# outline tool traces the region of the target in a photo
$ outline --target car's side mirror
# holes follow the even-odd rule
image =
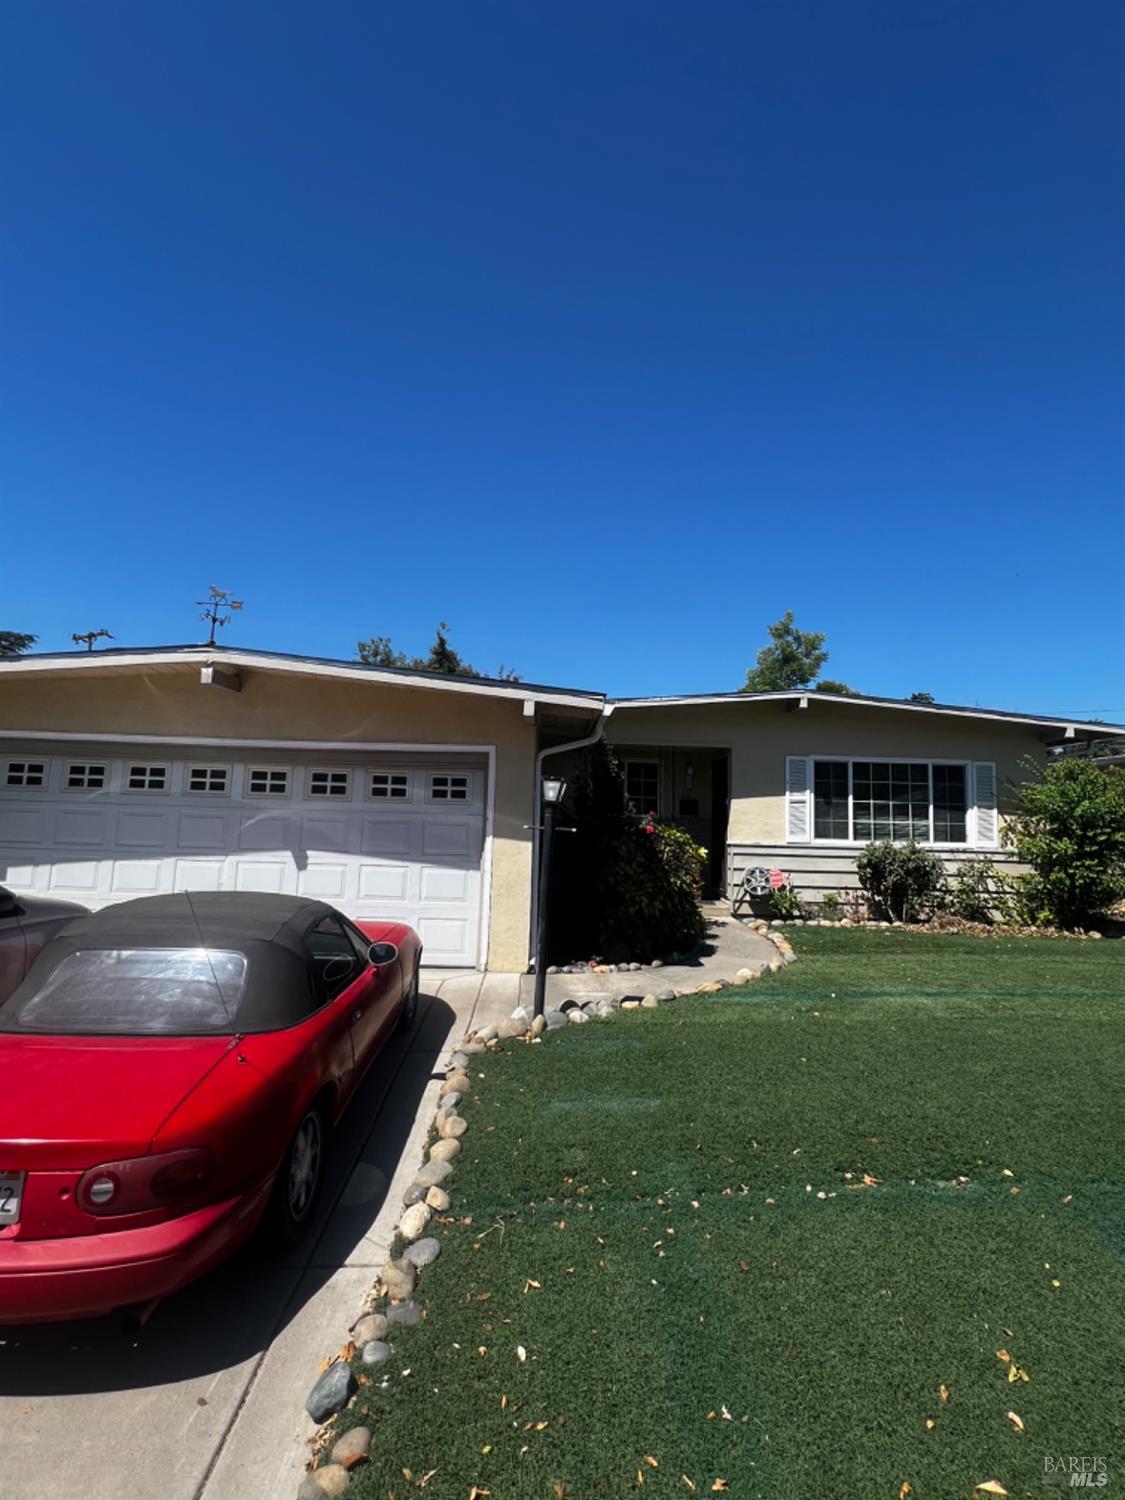
[[[19,903],[15,895],[7,887],[0,886],[0,917],[14,915],[19,911]]]
[[[374,942],[368,950],[368,959],[373,966],[380,967],[393,963],[398,955],[398,947],[393,942]]]

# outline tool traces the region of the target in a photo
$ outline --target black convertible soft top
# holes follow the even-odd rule
[[[223,1025],[208,1024],[200,1029],[246,1033],[278,1030],[299,1023],[316,1007],[305,937],[312,926],[326,916],[339,916],[331,906],[319,901],[258,892],[186,892],[122,902],[78,919],[45,946],[18,988],[0,1009],[0,1032],[35,1030],[26,1007],[46,990],[62,989],[74,965],[51,987],[51,977],[73,954],[134,954],[148,950],[207,950],[211,953],[244,955],[246,964],[235,990],[235,1004],[225,1003],[232,986],[223,982],[223,970],[216,965],[214,984],[228,1020]],[[167,988],[178,984],[173,969],[169,966]],[[158,972],[147,977],[149,983],[162,983]]]

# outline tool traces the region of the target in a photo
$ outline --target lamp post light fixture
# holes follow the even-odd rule
[[[534,1016],[544,1015],[548,959],[547,954],[548,922],[548,895],[553,837],[557,810],[566,793],[566,781],[559,777],[544,777],[541,784],[541,795],[543,815],[538,894],[534,1002]]]

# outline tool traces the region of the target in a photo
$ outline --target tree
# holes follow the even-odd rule
[[[823,633],[803,632],[795,627],[793,611],[788,611],[781,619],[767,627],[772,642],[757,653],[756,665],[748,670],[742,692],[780,691],[809,686],[829,656],[824,644],[826,637]]]
[[[516,673],[502,664],[495,674],[483,673],[462,659],[449,642],[449,624],[443,621],[436,627],[434,640],[426,656],[410,656],[394,649],[390,636],[377,636],[357,643],[357,660],[371,666],[435,672],[455,676],[495,676],[503,680],[520,681]]]
[[[815,684],[815,691],[817,692],[849,697],[858,697],[862,695],[841,681],[830,679],[822,679]]]
[[[0,657],[13,657],[21,655],[30,650],[38,641],[37,635],[8,631],[0,631]]]
[[[925,704],[935,704],[935,697],[930,693],[922,691],[916,691],[911,694],[907,701],[912,703]]]
[[[1099,915],[1125,894],[1125,774],[1115,768],[1104,769],[1077,756],[1061,758],[1041,769],[1031,761],[1025,763],[1032,777],[1018,786],[1016,810],[1006,819],[1005,840],[1032,872],[1016,879],[1032,920],[1069,929]]]

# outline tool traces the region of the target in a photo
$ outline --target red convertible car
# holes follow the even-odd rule
[[[131,901],[76,920],[46,946],[0,1012],[0,1324],[64,1320],[149,1304],[196,1278],[240,1247],[262,1223],[281,1244],[295,1243],[311,1219],[320,1188],[327,1137],[388,1033],[412,1024],[417,1006],[421,944],[411,928],[397,923],[352,922],[324,903],[268,894],[186,893]]]

